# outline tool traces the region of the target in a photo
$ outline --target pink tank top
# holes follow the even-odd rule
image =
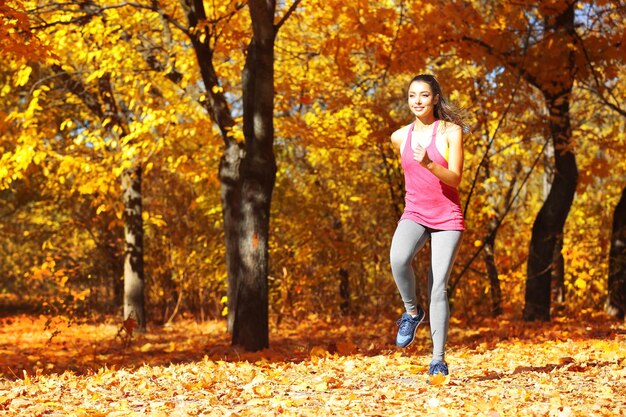
[[[415,123],[410,126],[401,159],[401,163],[405,176],[405,210],[400,220],[408,219],[427,227],[438,230],[465,230],[464,218],[461,208],[458,190],[442,182],[426,168],[412,158],[414,154],[411,144],[411,138]],[[431,141],[426,150],[431,160],[447,169],[448,161],[441,155],[436,146],[436,136],[439,120],[437,120],[434,125]]]

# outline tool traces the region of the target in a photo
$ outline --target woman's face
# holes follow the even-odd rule
[[[411,110],[416,117],[424,117],[434,113],[434,108],[438,100],[438,96],[434,96],[430,86],[428,83],[420,81],[415,81],[409,86],[408,95],[408,103]]]

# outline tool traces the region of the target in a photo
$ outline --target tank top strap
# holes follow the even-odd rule
[[[434,126],[431,139],[431,144],[435,144],[436,142],[436,137],[438,126],[440,121],[441,120],[437,119],[434,124]]]
[[[415,122],[414,122],[410,125],[405,143],[404,149],[402,153],[404,154],[407,149],[407,148],[411,148],[411,140],[413,129],[414,131]]]

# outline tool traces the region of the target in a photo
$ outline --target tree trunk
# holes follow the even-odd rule
[[[269,347],[268,310],[268,261],[270,208],[277,168],[273,150],[274,132],[273,122],[274,100],[274,45],[275,37],[274,16],[275,6],[274,1],[250,0],[248,4],[253,28],[253,37],[249,45],[243,73],[243,129],[246,146],[246,152],[240,166],[241,200],[238,206],[240,213],[235,218],[239,220],[237,241],[239,248],[240,260],[238,285],[234,286],[233,301],[235,306],[232,343],[242,345],[247,351],[254,351]]]
[[[118,282],[119,276],[115,273],[113,284],[113,289],[116,300],[123,298],[123,314],[124,320],[131,318],[137,322],[139,331],[144,331],[146,326],[144,292],[143,228],[141,184],[141,167],[137,164],[135,167],[124,171],[121,178],[124,210],[123,216],[125,244],[124,248],[123,285]],[[53,65],[51,68],[59,80],[63,82],[65,89],[80,98],[83,103],[91,112],[102,120],[109,118],[112,122],[105,127],[110,131],[113,125],[120,128],[122,137],[127,136],[130,132],[114,97],[110,73],[103,74],[98,80],[99,96],[89,90],[80,78],[75,77],[68,73],[59,65]],[[118,267],[112,270],[117,271]]]
[[[218,36],[214,33],[201,37],[197,29],[208,18],[202,0],[181,0],[181,4],[187,17],[192,44],[194,48],[207,94],[206,107],[214,121],[219,127],[225,142],[225,148],[220,162],[219,173],[224,224],[228,278],[228,327],[232,335],[232,343],[242,345],[247,351],[256,351],[269,346],[268,303],[268,256],[270,208],[277,168],[273,148],[274,133],[273,122],[274,100],[274,42],[278,26],[274,26],[275,0],[249,0],[248,7],[250,12],[253,35],[248,47],[242,78],[243,100],[243,128],[245,143],[239,143],[232,137],[232,128],[235,124],[225,96],[219,87],[217,75],[212,61],[211,36]],[[211,28],[205,27],[203,35]]]
[[[241,274],[240,269],[241,258],[239,240],[239,227],[241,223],[241,212],[240,208],[241,198],[240,166],[245,152],[241,144],[233,141],[228,144],[221,158],[219,169],[219,175],[221,187],[221,197],[226,249],[226,261],[228,282],[227,295],[227,303],[228,309],[227,326],[229,333],[233,333],[235,319],[237,308],[237,290]]]
[[[140,332],[146,328],[144,296],[143,228],[141,190],[141,169],[138,165],[133,168],[125,171],[122,176],[122,181],[124,208],[124,228],[125,240],[124,263],[124,320],[132,319],[136,321]]]
[[[139,161],[134,161],[135,166],[122,172],[122,195],[124,207],[123,219],[124,223],[124,306],[123,316],[124,320],[132,319],[137,322],[138,331],[144,332],[146,328],[145,308],[144,259],[142,204],[142,193],[141,189],[142,173]],[[127,123],[114,97],[114,93],[111,81],[111,74],[107,72],[98,79],[99,90],[104,106],[104,118],[111,118],[112,124],[120,127],[122,138],[130,134]]]
[[[488,233],[484,243],[484,255],[483,255],[490,287],[491,303],[491,316],[496,317],[502,314],[502,293],[495,258],[495,243],[498,230],[500,223],[497,216],[493,216],[488,223]],[[484,179],[492,177],[491,166],[491,161],[487,156],[490,148],[486,148],[485,158],[483,162],[484,170]],[[505,194],[505,202],[509,202],[515,183],[515,179]],[[492,192],[488,199],[495,211],[497,204],[494,198],[495,193]],[[489,137],[489,132],[485,125],[486,136]]]
[[[491,316],[496,317],[502,314],[502,292],[494,256],[495,250],[494,248],[497,224],[496,220],[489,221],[489,233],[488,237],[485,241],[484,248],[484,259],[490,284],[491,304]]]
[[[559,234],[557,238],[554,250],[552,278],[551,278],[553,283],[552,292],[552,301],[558,304],[562,305],[565,299],[565,288],[564,277],[565,273],[564,266],[564,260],[562,254],[563,238],[563,234]],[[551,146],[546,146],[544,154],[544,177],[543,186],[544,196],[548,195],[552,185],[552,181],[555,175],[552,165],[552,161],[554,157],[554,148]]]
[[[626,312],[626,188],[623,189],[622,195],[614,211],[609,258],[608,290],[607,311],[610,315],[624,319]]]
[[[525,298],[524,319],[528,321],[540,320],[545,321],[550,320],[551,279],[554,269],[555,250],[559,237],[563,232],[563,228],[575,194],[578,175],[575,156],[570,148],[571,136],[570,116],[569,111],[570,86],[564,93],[554,96],[546,95],[549,111],[551,135],[554,144],[555,174],[550,191],[534,222],[532,231],[527,268],[527,276]]]

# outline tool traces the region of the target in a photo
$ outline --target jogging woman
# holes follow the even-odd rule
[[[401,154],[401,164],[405,177],[405,208],[393,236],[390,253],[392,273],[406,310],[397,323],[399,327],[395,343],[401,347],[406,347],[414,340],[417,327],[424,320],[426,313],[417,302],[415,276],[411,263],[416,254],[430,238],[431,245],[431,262],[428,281],[429,319],[433,350],[428,375],[442,374],[449,375],[448,367],[445,361],[445,350],[450,314],[447,296],[447,284],[465,227],[457,186],[461,183],[463,164],[463,122],[459,112],[454,110],[445,100],[440,85],[433,75],[421,74],[412,79],[408,88],[408,105],[415,118],[412,123],[394,132],[391,137],[392,143]]]

